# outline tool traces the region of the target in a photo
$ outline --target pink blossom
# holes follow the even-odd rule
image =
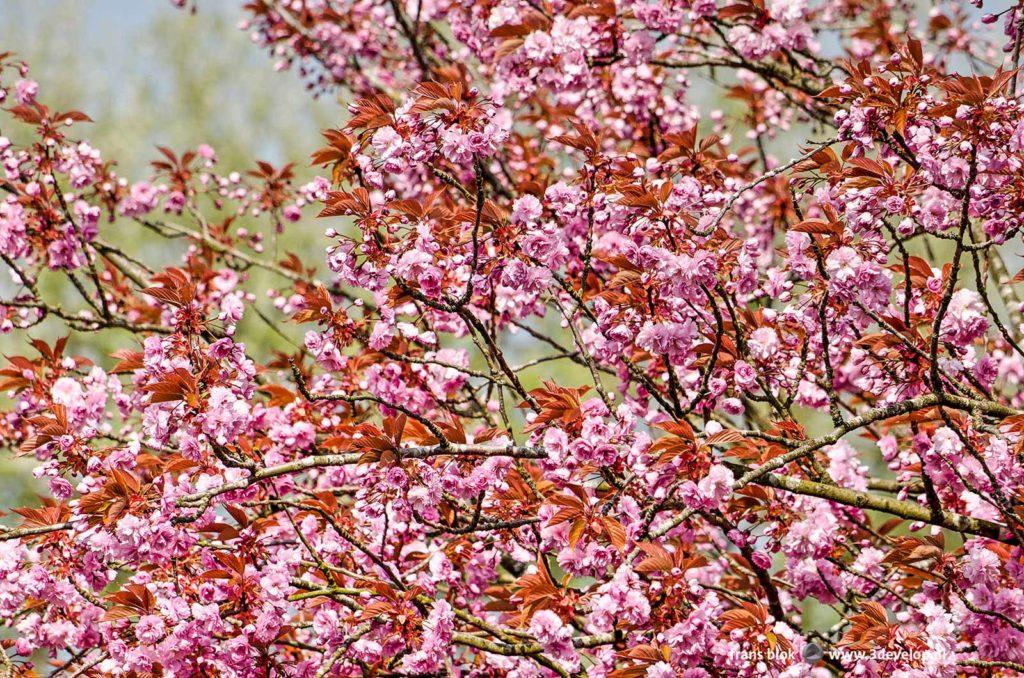
[[[39,90],[39,86],[36,81],[25,78],[21,78],[15,84],[15,98],[20,105],[30,104],[34,102]]]

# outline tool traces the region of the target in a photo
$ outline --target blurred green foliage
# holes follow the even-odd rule
[[[268,58],[235,23],[242,17],[240,3],[204,3],[197,15],[175,9],[170,2],[123,0],[0,0],[0,45],[30,63],[32,77],[40,82],[41,100],[57,108],[77,108],[89,114],[96,122],[87,128],[88,139],[108,157],[117,160],[123,174],[134,177],[146,172],[153,147],[159,143],[179,150],[206,142],[214,146],[224,167],[248,168],[257,157],[276,163],[292,160],[304,165],[309,152],[319,145],[319,130],[339,121],[345,112],[334,100],[311,98],[295,73],[274,71]]]
[[[0,0],[0,46],[30,63],[30,76],[40,82],[40,100],[54,108],[83,110],[96,122],[82,127],[81,134],[109,160],[116,160],[119,173],[131,181],[150,178],[149,162],[157,156],[155,145],[165,145],[178,152],[209,142],[218,154],[220,172],[252,169],[257,158],[277,164],[295,162],[299,182],[307,180],[315,173],[307,164],[308,154],[320,145],[319,131],[340,121],[345,111],[335,100],[310,98],[296,74],[274,72],[266,55],[235,25],[242,15],[236,3],[206,3],[197,15],[176,9],[171,3],[112,0]],[[174,263],[184,244],[169,247],[133,223],[121,221],[101,227],[102,237],[149,262]],[[309,219],[288,230],[287,245],[307,262],[322,260],[322,228]],[[99,337],[73,338],[71,349],[84,349],[90,358],[100,358],[112,345],[112,332]],[[0,338],[0,349],[23,345],[22,336]],[[52,340],[50,327],[33,329],[33,335]],[[15,138],[26,131],[13,125],[0,131]]]

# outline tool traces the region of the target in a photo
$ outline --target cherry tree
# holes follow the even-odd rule
[[[221,168],[212,138],[192,149],[158,148],[150,176],[127,178],[89,141],[86,113],[54,110],[16,54],[0,54],[1,130],[0,169],[0,327],[23,347],[0,366],[0,439],[14,456],[30,456],[48,496],[32,506],[10,506],[0,533],[0,676],[651,676],[1004,676],[1024,674],[1024,323],[1019,256],[1024,210],[1024,112],[1020,99],[1021,6],[881,0],[250,0],[241,10],[254,43],[319,96],[341,100],[340,122],[312,154],[315,180],[298,181],[294,165]],[[296,232],[325,231],[321,262],[292,253]],[[253,344],[261,331],[295,343],[292,351],[270,354]],[[112,342],[122,348],[111,356],[86,349]]]

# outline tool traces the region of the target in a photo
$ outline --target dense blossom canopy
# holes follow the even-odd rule
[[[1024,216],[1024,122],[1020,92],[1021,7],[870,0],[250,0],[244,27],[281,68],[348,107],[312,159],[320,176],[301,186],[291,165],[221,169],[211,141],[186,151],[160,148],[150,177],[126,178],[89,142],[86,114],[53,110],[17,55],[0,54],[0,270],[0,330],[24,341],[0,366],[0,440],[16,455],[32,456],[49,497],[30,507],[9,506],[0,537],[0,675],[178,676],[609,676],[991,676],[1024,674],[1024,329],[1018,257]],[[246,340],[246,327],[304,337],[291,354],[270,355]],[[291,235],[326,228],[324,263],[290,254]],[[71,355],[100,335],[125,348],[112,355]]]

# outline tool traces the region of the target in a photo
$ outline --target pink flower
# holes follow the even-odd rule
[[[25,78],[21,78],[15,84],[15,98],[19,104],[25,105],[33,103],[38,93],[39,87],[37,81]]]
[[[724,465],[714,464],[708,474],[698,482],[688,481],[679,489],[686,504],[692,508],[701,510],[717,508],[732,495],[733,473]]]
[[[214,149],[207,144],[203,143],[197,147],[197,154],[202,158],[212,163],[216,163],[216,155]]]
[[[529,630],[543,649],[570,671],[577,671],[580,665],[580,659],[573,646],[571,630],[563,624],[562,620],[553,612],[549,610],[542,610],[535,613],[531,619]]]
[[[437,670],[444,662],[447,657],[451,646],[454,627],[454,616],[451,606],[444,600],[435,601],[428,617],[424,622],[424,631],[421,648],[403,659],[402,665],[409,671],[424,673],[429,673]]]
[[[542,210],[542,206],[539,200],[533,195],[527,194],[518,198],[514,201],[510,219],[513,224],[526,225],[532,224],[541,216]]]
[[[760,327],[752,332],[749,341],[750,350],[753,357],[765,361],[769,360],[778,354],[781,344],[777,333],[773,328],[767,327]]]
[[[984,334],[988,327],[986,311],[980,296],[977,292],[967,289],[961,289],[954,292],[951,298],[949,306],[942,322],[942,332],[947,340],[962,346],[966,345]]]
[[[159,616],[153,615],[144,615],[139,618],[135,625],[135,633],[139,640],[144,643],[151,644],[160,640],[165,635],[165,625],[163,621]]]

